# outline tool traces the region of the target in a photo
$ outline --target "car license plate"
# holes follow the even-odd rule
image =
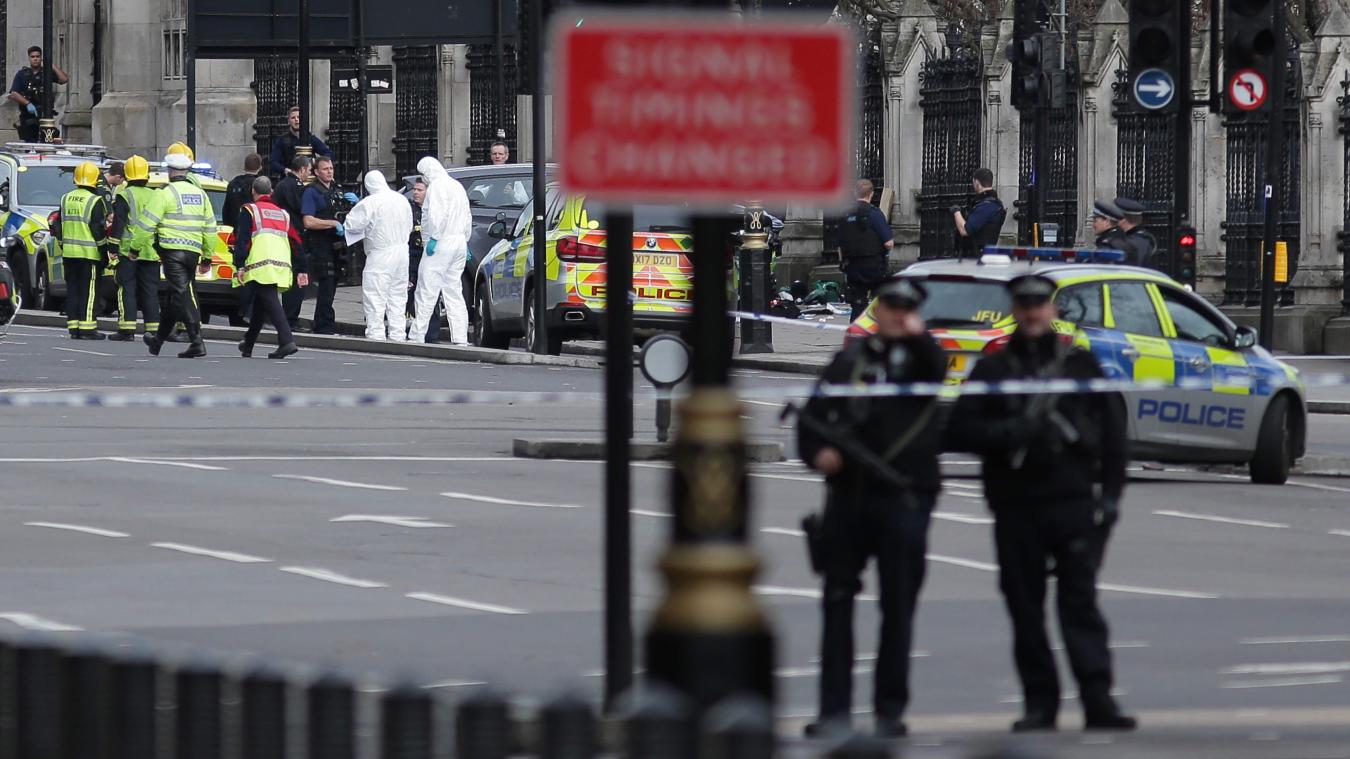
[[[948,364],[947,369],[948,373],[957,374],[959,375],[965,372],[968,362],[968,357],[964,354],[953,354],[948,356]]]
[[[680,255],[667,253],[641,253],[635,252],[633,262],[634,268],[643,267],[662,267],[667,268],[680,266]]]

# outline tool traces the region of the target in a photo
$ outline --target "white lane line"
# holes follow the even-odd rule
[[[926,558],[931,561],[944,564],[983,571],[992,572],[996,572],[998,569],[997,565],[988,563],[961,558],[929,553]]]
[[[759,529],[761,533],[787,536],[792,537],[804,537],[805,533],[803,530],[790,528],[769,527]]]
[[[86,526],[62,523],[40,522],[24,522],[25,526],[46,528],[77,532],[92,535],[111,538],[126,538],[131,536],[126,533]]]
[[[480,681],[456,680],[445,680],[421,686],[424,689],[430,690],[433,689],[449,689],[465,687],[470,687],[486,685],[486,682]]]
[[[993,518],[946,512],[933,512],[934,519],[964,524],[975,525],[992,525],[994,521]]]
[[[498,505],[519,506],[535,508],[576,509],[584,508],[583,506],[574,504],[562,504],[515,500],[458,492],[441,492],[441,496],[456,500],[464,500]]]
[[[433,522],[421,517],[352,514],[330,519],[331,523],[369,522],[409,528],[446,528],[454,526],[447,523]]]
[[[1154,515],[1242,526],[1258,527],[1274,529],[1287,529],[1291,526],[1287,524],[1254,520],[1237,519],[1212,515],[1198,514],[1167,510],[1154,510]]]
[[[1246,689],[1280,687],[1290,687],[1314,685],[1338,684],[1344,681],[1341,676],[1326,676],[1258,680],[1250,681],[1234,681],[1221,683],[1220,687],[1226,689]]]
[[[219,559],[239,563],[270,563],[270,559],[234,552],[214,550],[190,545],[167,542],[151,543],[152,547],[176,551],[193,555]]]
[[[758,595],[776,597],[784,597],[814,599],[820,599],[823,595],[821,590],[812,588],[797,588],[777,586],[753,586],[753,592]],[[871,594],[858,594],[857,599],[861,601],[877,601],[878,597]]]
[[[358,489],[397,492],[407,491],[406,487],[364,483],[313,476],[289,474],[274,474],[273,477],[279,479],[303,481],[311,483]]]
[[[168,466],[205,471],[230,471],[225,467],[215,466],[195,463],[163,460],[122,457],[109,457],[105,460],[112,462],[164,466]]]
[[[0,612],[0,618],[8,621],[24,629],[47,632],[81,632],[83,628],[53,621],[25,612]]]
[[[1221,670],[1221,674],[1230,675],[1320,675],[1344,672],[1350,672],[1350,661],[1333,662],[1270,663],[1238,665]]]
[[[1350,537],[1350,530],[1333,529],[1328,531],[1330,535],[1345,537]]]
[[[387,584],[373,581],[363,580],[342,575],[328,570],[293,566],[279,567],[280,571],[346,586],[367,589],[388,587]]]
[[[948,481],[943,483],[943,487],[948,488],[955,488],[983,492],[984,488],[983,485],[976,483],[968,483],[957,481]]]
[[[1109,583],[1098,583],[1097,590],[1131,594],[1186,599],[1199,599],[1206,600],[1220,598],[1214,594],[1199,592],[1125,585]]]
[[[1301,636],[1246,638],[1238,641],[1240,645],[1296,644],[1346,643],[1350,643],[1350,635],[1325,635],[1323,636]]]
[[[952,490],[944,488],[942,492],[946,495],[978,500],[983,500],[984,496],[980,493],[970,492],[959,490]]]
[[[528,614],[525,610],[509,607],[483,603],[459,598],[424,592],[413,592],[405,594],[406,598],[455,607],[498,614],[519,615]]]
[[[742,403],[779,409],[783,408],[783,403],[778,403],[761,401],[742,399]]]
[[[113,357],[115,354],[86,350],[61,347],[52,347],[53,350],[58,351],[106,357]]]
[[[668,513],[639,509],[631,509],[630,513],[637,516],[662,519],[667,519],[674,518],[672,514]]]

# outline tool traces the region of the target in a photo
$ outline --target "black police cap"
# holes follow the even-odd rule
[[[1057,288],[1056,282],[1042,275],[1036,274],[1026,274],[1008,281],[1007,288],[1012,298],[1017,302],[1029,304],[1038,304],[1050,300]]]
[[[877,299],[892,308],[916,309],[924,303],[927,297],[927,291],[921,284],[914,280],[902,278],[895,278],[881,285],[877,292]]]
[[[1095,201],[1093,209],[1093,216],[1104,218],[1113,221],[1119,221],[1124,217],[1125,213],[1116,204],[1106,200],[1103,199]]]
[[[1134,199],[1122,196],[1115,198],[1114,205],[1126,215],[1142,215],[1146,212],[1143,204]]]

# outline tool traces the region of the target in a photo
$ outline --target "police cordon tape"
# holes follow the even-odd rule
[[[603,393],[515,391],[409,391],[393,390],[326,392],[216,391],[192,393],[143,391],[139,392],[54,392],[27,390],[0,390],[0,408],[182,408],[203,409],[226,408],[383,408],[405,406],[482,405],[496,404],[527,405],[603,402]],[[951,401],[960,396],[1106,394],[1153,392],[1216,391],[1210,380],[1181,380],[1174,382],[1099,379],[1091,380],[1035,380],[994,382],[881,384],[875,385],[798,385],[780,388],[752,388],[737,392],[740,399],[787,402],[812,397],[936,397]],[[1319,375],[1304,382],[1305,388],[1350,386],[1350,375]],[[636,396],[634,402],[651,402],[663,397],[655,393]],[[1233,383],[1225,388],[1236,391],[1245,388]]]

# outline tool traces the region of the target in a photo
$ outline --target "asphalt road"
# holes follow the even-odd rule
[[[456,695],[485,683],[533,696],[564,686],[599,694],[602,466],[594,462],[517,460],[509,455],[513,436],[599,438],[602,404],[589,401],[563,406],[520,403],[365,409],[7,409],[0,419],[0,604],[8,626],[137,635],[168,654],[248,654],[382,679],[403,678]],[[1349,482],[1301,478],[1284,487],[1253,487],[1244,476],[1135,469],[1104,575],[1101,598],[1112,628],[1121,698],[1153,731],[1220,731],[1260,740],[1343,730],[1350,726],[1350,533]],[[62,389],[200,392],[256,388],[314,392],[401,388],[599,392],[602,378],[595,370],[451,363],[308,351],[286,362],[240,359],[230,344],[212,343],[206,360],[150,359],[140,344],[71,342],[58,331],[21,326],[0,343],[0,392],[45,392]],[[929,737],[1004,729],[1020,710],[1007,624],[996,588],[989,521],[972,464],[953,458],[931,537],[929,572],[917,624],[911,727]],[[777,631],[781,713],[792,723],[809,717],[814,707],[817,583],[808,570],[796,525],[824,497],[820,480],[792,462],[756,467],[751,481],[756,542],[766,565],[756,587]],[[659,463],[634,468],[634,558],[638,632],[663,590],[652,568],[667,536],[667,469]],[[788,440],[771,403],[746,406],[754,439]],[[801,383],[801,377],[741,372],[737,381],[758,388]],[[874,651],[875,610],[862,603],[858,651]],[[868,705],[870,659],[859,666],[857,707]],[[638,436],[651,439],[651,407],[638,409]],[[1349,427],[1314,426],[1347,443]],[[1070,727],[1079,719],[1071,702],[1062,721]]]

